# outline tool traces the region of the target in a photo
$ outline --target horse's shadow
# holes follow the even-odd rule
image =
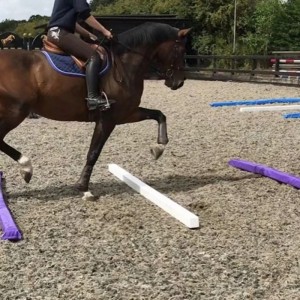
[[[144,182],[162,193],[167,194],[171,192],[186,192],[212,184],[216,183],[220,181],[231,182],[240,181],[258,177],[258,175],[252,174],[248,174],[243,176],[217,176],[213,175],[205,176],[186,176],[182,175],[168,176],[163,180],[161,178]],[[62,185],[49,186],[45,188],[29,189],[24,191],[16,192],[11,191],[6,193],[7,199],[15,199],[20,197],[24,199],[25,197],[29,200],[34,199],[46,201],[60,200],[66,198],[74,197],[74,199],[80,199],[80,194],[74,187],[74,185],[70,185],[60,184]],[[114,180],[106,180],[106,181],[90,184],[91,189],[96,197],[100,198],[102,196],[114,196],[129,192],[135,193],[136,192],[122,182],[117,182]]]

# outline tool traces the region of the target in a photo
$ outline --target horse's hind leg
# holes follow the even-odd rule
[[[12,117],[13,113],[11,112],[7,114],[11,114],[10,118],[7,117],[5,118],[0,115],[0,151],[1,151],[6,154],[14,160],[18,162],[20,166],[20,172],[23,178],[28,184],[31,179],[32,175],[32,167],[31,162],[28,158],[24,156],[18,151],[9,145],[3,140],[4,138],[7,134],[9,132],[16,127],[25,119],[26,115],[21,116],[21,115],[16,116],[18,117]]]

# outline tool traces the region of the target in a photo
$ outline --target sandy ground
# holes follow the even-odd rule
[[[170,143],[160,160],[154,161],[149,153],[150,146],[157,141],[157,125],[152,121],[121,126],[116,129],[107,143],[93,173],[90,186],[98,199],[94,202],[84,202],[73,187],[83,167],[93,128],[93,124],[64,123],[43,119],[28,119],[6,137],[7,141],[33,160],[34,176],[29,185],[22,181],[17,165],[6,156],[0,154],[0,167],[6,178],[5,192],[9,206],[25,238],[17,243],[0,241],[0,295],[1,300],[24,299],[40,300],[71,299],[159,299],[164,300],[205,299],[300,299],[300,205],[299,191],[289,186],[227,166],[231,158],[239,158],[260,163],[294,174],[300,174],[299,148],[300,142],[300,120],[284,120],[280,112],[240,113],[238,107],[211,109],[209,102],[218,101],[299,96],[299,88],[241,83],[197,81],[189,80],[181,90],[169,91],[162,82],[146,81],[142,107],[161,109],[167,115]],[[155,206],[114,177],[107,169],[107,163],[116,163],[199,216],[201,225],[199,229],[191,230]]]

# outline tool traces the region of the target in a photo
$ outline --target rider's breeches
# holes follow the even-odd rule
[[[91,48],[91,47],[88,43],[84,42],[81,38],[76,35],[65,30],[57,27],[53,27],[48,30],[47,39],[68,54],[72,55],[84,61],[88,61],[95,53],[95,50]]]

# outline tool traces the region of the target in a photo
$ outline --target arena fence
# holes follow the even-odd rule
[[[21,49],[28,50],[41,49],[42,47],[42,38],[44,34],[43,33],[39,34],[34,37],[33,37],[29,34],[24,34],[22,37],[15,33],[11,32],[3,32],[5,33],[0,33],[0,48],[1,50],[6,49]]]
[[[274,53],[271,55],[236,55],[232,56],[228,55],[186,55],[186,72],[187,78],[193,79],[220,80],[225,81],[230,80],[234,81],[251,82],[273,83],[287,85],[300,85],[300,52],[282,52],[280,53]]]
[[[252,82],[272,83],[286,85],[300,85],[300,52],[292,52],[287,51],[283,52],[275,52],[271,55],[194,55],[186,54],[186,77],[190,79],[210,80]],[[42,33],[34,37],[27,35],[20,36],[12,32],[0,33],[0,49],[16,49],[33,50],[42,48],[42,39],[44,34]],[[155,73],[153,76],[149,75],[149,78],[155,78]]]

